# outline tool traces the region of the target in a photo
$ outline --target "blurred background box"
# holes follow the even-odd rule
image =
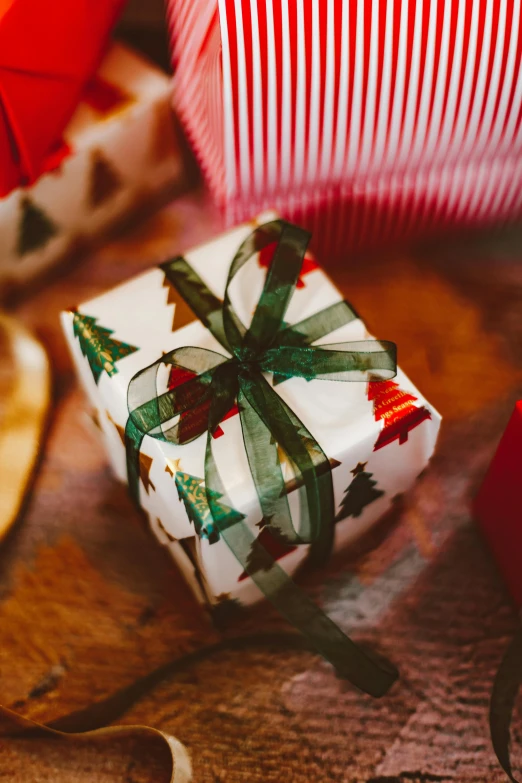
[[[171,84],[168,76],[124,45],[113,43],[109,49],[99,69],[84,91],[83,96],[56,149],[48,158],[46,172],[31,186],[18,188],[0,200],[0,283],[10,288],[38,276],[57,261],[100,239],[109,229],[164,194],[163,201],[179,186],[182,178],[182,158],[178,148],[171,109]]]
[[[334,0],[325,3],[242,0],[169,0],[169,29],[172,37],[176,106],[209,185],[229,224],[237,223],[266,208],[275,208],[282,216],[313,231],[323,257],[345,258],[349,251],[439,232],[443,229],[489,223],[517,216],[522,205],[521,132],[522,82],[520,6],[518,1],[452,3],[436,0],[406,4],[386,0],[367,4]]]

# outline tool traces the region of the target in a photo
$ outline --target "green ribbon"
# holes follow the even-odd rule
[[[518,628],[510,644],[503,657],[495,678],[490,703],[489,721],[490,725],[490,731],[493,748],[501,766],[512,783],[519,783],[512,768],[510,749],[510,733],[515,703],[522,684],[522,628]]]
[[[396,345],[373,340],[315,346],[311,344],[357,317],[346,302],[340,302],[290,327],[283,319],[295,289],[310,236],[306,231],[278,219],[255,228],[240,246],[230,266],[223,302],[216,297],[182,256],[160,265],[167,277],[229,355],[198,347],[181,347],[166,354],[134,376],[128,386],[128,419],[126,429],[128,479],[132,496],[139,503],[139,452],[145,436],[180,445],[187,442],[187,431],[199,438],[202,409],[208,412],[204,478],[207,501],[215,529],[262,592],[335,668],[338,674],[373,696],[383,696],[397,677],[397,670],[385,661],[377,661],[352,642],[294,583],[272,558],[237,514],[223,515],[223,504],[233,507],[220,476],[213,450],[213,434],[226,414],[237,403],[248,462],[264,519],[273,534],[292,544],[309,544],[311,561],[322,566],[332,550],[335,513],[330,461],[311,432],[276,392],[265,376],[271,374],[274,384],[290,377],[343,382],[385,380],[396,375]],[[231,302],[231,284],[242,268],[256,253],[272,244],[276,248],[249,328],[242,323]],[[293,468],[300,493],[299,526],[293,523],[277,448],[282,448]],[[157,392],[157,373],[162,365],[181,367],[192,375],[187,381],[164,393]],[[249,556],[252,552],[260,570],[249,569]],[[183,413],[183,439],[179,421]]]

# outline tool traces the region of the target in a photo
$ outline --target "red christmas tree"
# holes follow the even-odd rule
[[[304,288],[305,284],[303,277],[309,273],[319,268],[317,263],[313,257],[307,253],[304,258],[299,277],[296,284],[296,288]],[[272,261],[277,245],[276,241],[268,245],[264,248],[260,250],[258,257],[259,264],[261,268],[268,268]]]
[[[210,404],[210,399],[200,405],[195,409],[181,414],[179,424],[179,440],[180,444],[186,443],[195,436],[206,432],[207,428],[208,416]],[[196,377],[196,374],[184,368],[176,366],[172,366],[169,376],[168,383],[168,389],[171,390],[184,383]],[[223,421],[239,413],[237,406],[235,404],[222,419]],[[220,437],[224,434],[222,429],[218,427],[214,434],[214,438]]]
[[[368,400],[373,402],[375,421],[383,420],[384,426],[374,447],[374,451],[380,449],[397,439],[401,445],[408,440],[408,432],[420,425],[423,421],[431,419],[431,412],[424,407],[419,407],[414,404],[418,401],[414,395],[402,390],[396,382],[390,381],[377,381],[369,383]]]

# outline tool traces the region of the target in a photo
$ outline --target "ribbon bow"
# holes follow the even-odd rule
[[[396,374],[396,346],[392,343],[373,340],[315,346],[311,344],[357,317],[345,302],[338,303],[292,326],[283,321],[300,273],[310,234],[279,219],[254,229],[239,248],[230,266],[223,302],[216,298],[182,256],[164,263],[160,268],[229,355],[198,347],[181,347],[166,354],[134,376],[128,387],[127,464],[130,491],[139,504],[139,452],[145,435],[175,444],[187,443],[200,435],[201,410],[206,413],[205,490],[215,535],[221,535],[246,572],[274,605],[336,669],[337,673],[372,695],[382,696],[398,676],[396,669],[385,662],[377,662],[355,645],[294,583],[256,539],[240,515],[229,513],[232,506],[221,479],[213,452],[213,435],[220,423],[234,405],[238,406],[246,454],[264,519],[273,534],[292,544],[310,544],[310,555],[315,564],[323,564],[331,552],[334,527],[334,501],[330,462],[313,435],[274,389],[265,376],[272,373],[274,384],[290,377],[334,381],[369,381],[389,379]],[[242,322],[230,302],[231,283],[242,268],[258,251],[275,244],[275,250],[262,292],[248,329]],[[294,470],[300,494],[299,526],[294,526],[277,449],[282,449]],[[157,392],[159,368],[166,364],[186,370],[187,381],[164,393]],[[260,570],[249,568],[249,555],[253,551]]]

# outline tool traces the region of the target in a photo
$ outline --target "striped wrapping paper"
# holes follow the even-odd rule
[[[229,223],[238,222],[267,207],[275,207],[283,216],[314,229],[322,254],[340,256],[347,250],[414,235],[429,234],[441,228],[500,220],[519,215],[522,205],[521,111],[522,107],[522,38],[520,0],[169,0],[169,20],[173,49],[176,105],[210,186]]]

